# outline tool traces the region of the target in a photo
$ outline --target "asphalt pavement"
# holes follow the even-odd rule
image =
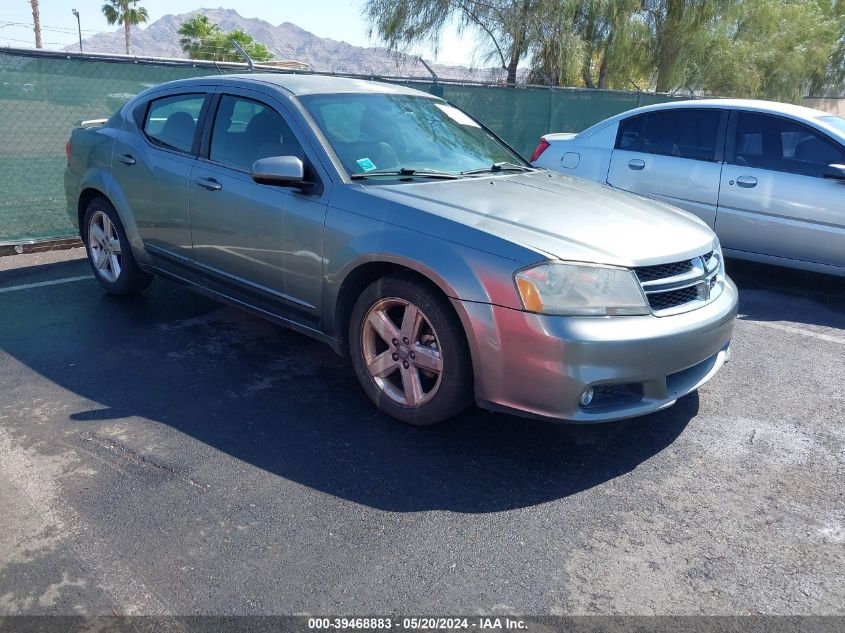
[[[845,280],[729,261],[742,295],[732,359],[711,383],[666,411],[635,420],[586,427],[534,421],[474,409],[434,428],[409,428],[378,413],[360,390],[348,362],[318,343],[158,278],[141,298],[117,299],[104,294],[78,250],[0,258],[0,614],[474,614],[845,614]]]

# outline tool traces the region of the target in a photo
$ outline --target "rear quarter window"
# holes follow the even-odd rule
[[[148,139],[155,144],[165,148],[188,153],[192,151],[200,114],[205,101],[205,94],[187,94],[171,96],[153,100],[149,103],[144,121],[143,130]]]

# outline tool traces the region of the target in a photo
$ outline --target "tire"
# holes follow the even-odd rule
[[[349,325],[349,346],[352,363],[362,388],[381,411],[403,422],[417,426],[434,424],[460,413],[474,400],[473,382],[470,356],[463,328],[452,307],[439,290],[411,275],[399,274],[379,279],[366,288],[355,303]]]
[[[119,296],[136,294],[141,292],[148,287],[154,277],[141,270],[134,257],[121,221],[115,209],[107,199],[99,196],[90,202],[85,213],[82,228],[82,237],[88,256],[89,263],[98,281],[108,293]],[[112,239],[104,240],[106,233]]]

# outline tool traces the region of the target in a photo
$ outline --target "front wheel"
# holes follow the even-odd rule
[[[470,358],[463,330],[457,316],[445,298],[432,287],[409,276],[396,275],[377,280],[361,294],[353,310],[349,331],[350,351],[355,372],[366,393],[383,412],[411,425],[429,425],[456,415],[474,400]]]
[[[117,213],[106,198],[96,198],[89,203],[84,217],[83,228],[83,237],[91,267],[98,281],[110,294],[117,295],[135,294],[144,290],[152,280],[152,275],[141,270],[134,258],[124,229]]]

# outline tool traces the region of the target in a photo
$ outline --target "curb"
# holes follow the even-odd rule
[[[12,243],[0,243],[0,257],[58,250],[65,250],[83,246],[82,240],[78,237],[67,237],[69,238],[50,239],[39,241],[35,241]]]

